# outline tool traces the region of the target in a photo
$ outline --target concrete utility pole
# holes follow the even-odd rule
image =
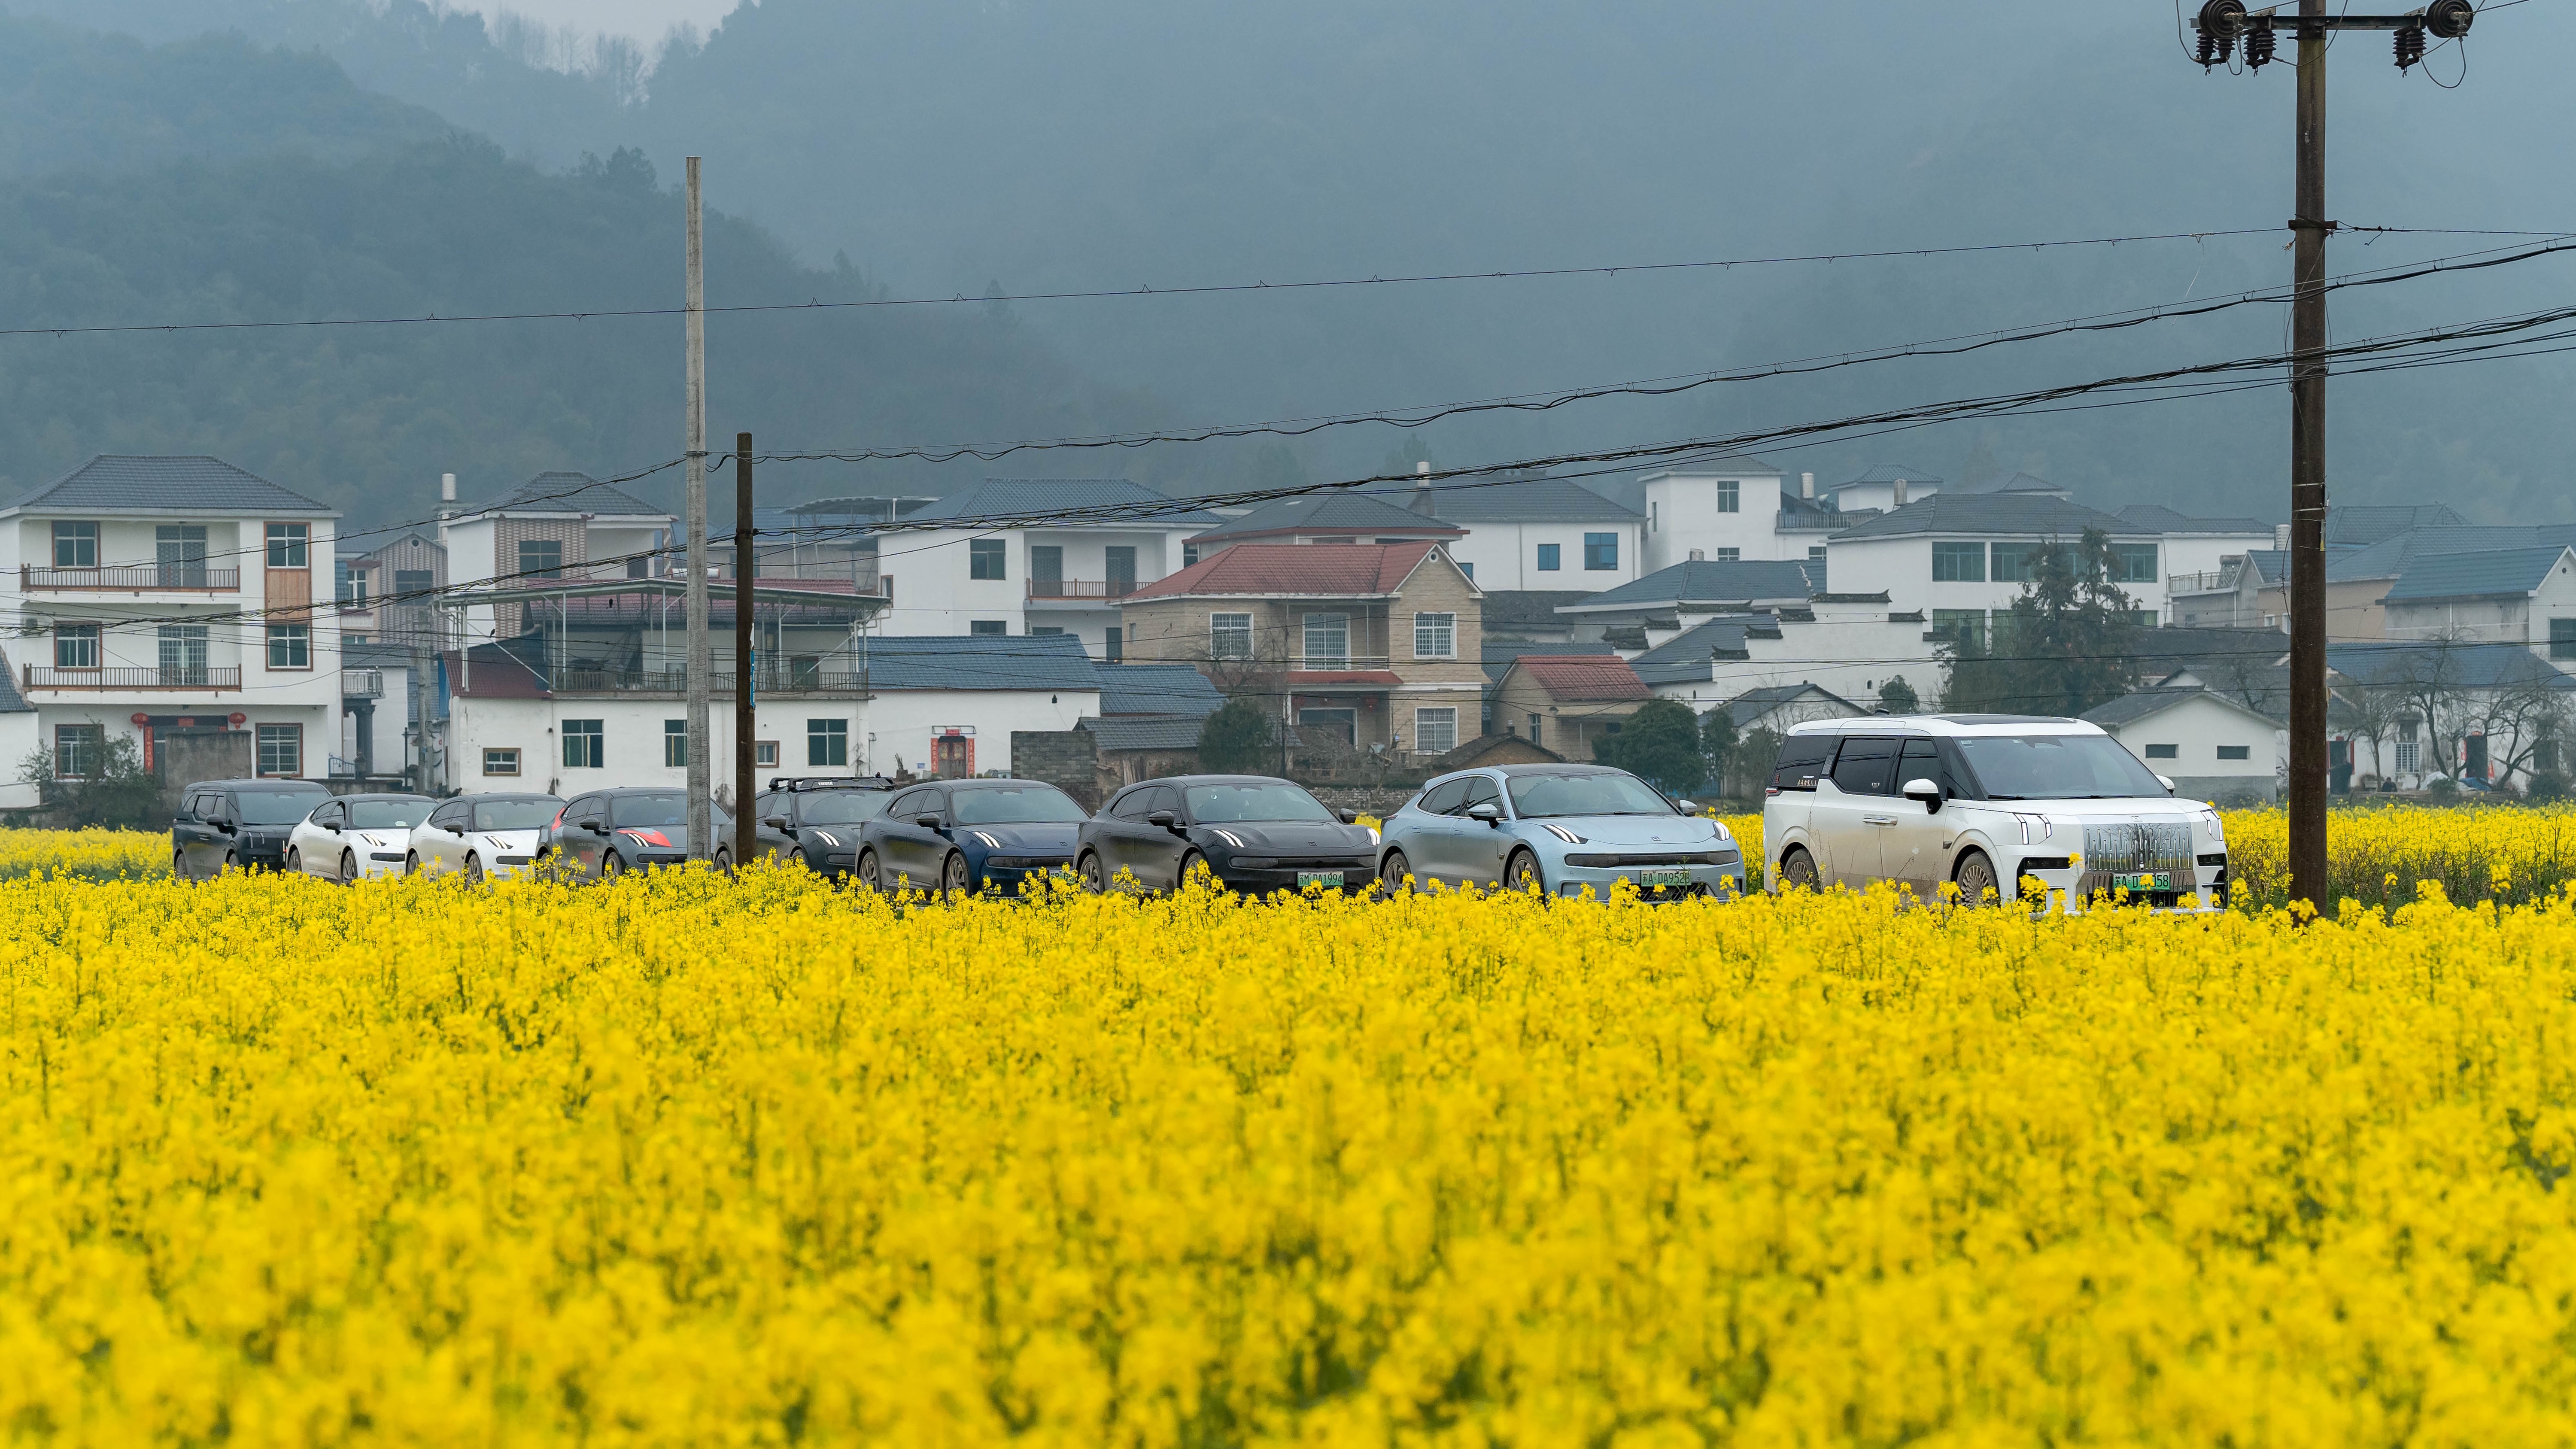
[[[714,846],[711,796],[710,681],[711,662],[707,578],[708,528],[706,471],[703,260],[701,224],[700,157],[686,158],[686,373],[685,421],[687,545],[686,624],[688,657],[685,674],[687,726],[686,730],[687,812],[690,859],[709,860]]]
[[[740,432],[736,439],[735,624],[735,656],[737,687],[735,703],[735,841],[731,858],[739,869],[754,858],[757,826],[751,803],[755,789],[755,719],[756,699],[754,659],[753,588],[757,574],[754,557],[752,433]]]
[[[2422,10],[2397,16],[2328,15],[2325,0],[2300,0],[2295,18],[2278,16],[2276,7],[2250,15],[2241,0],[2207,0],[2194,23],[2200,37],[2196,58],[2206,69],[2229,62],[2241,38],[2248,73],[2257,73],[2273,59],[2278,27],[2289,26],[2298,40],[2293,245],[2291,460],[2289,859],[2292,901],[2305,900],[2321,912],[2335,904],[2328,894],[2327,825],[2329,778],[2325,529],[2328,509],[2325,457],[2326,238],[2339,224],[2325,217],[2325,85],[2327,49],[2334,31],[2393,30],[2397,65],[2403,71],[2423,58],[2427,35],[2451,41],[2465,37],[2476,15],[2472,0],[2434,0]]]

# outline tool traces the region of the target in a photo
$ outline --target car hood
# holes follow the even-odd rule
[[[512,830],[481,830],[466,832],[463,838],[469,847],[479,845],[497,850],[518,852],[532,850],[545,832],[543,828],[532,827]]]
[[[377,850],[401,849],[408,845],[410,832],[408,827],[393,829],[345,829],[339,838]]]
[[[2088,822],[2123,821],[2190,821],[2212,808],[2201,802],[2166,796],[2097,799],[2018,801],[2001,800],[1958,802],[1980,810],[2045,816],[2052,819]]]
[[[1717,823],[1704,817],[1686,816],[1555,817],[1521,822],[1522,835],[1564,843],[1545,827],[1556,826],[1583,837],[1587,843],[1621,846],[1685,846],[1709,844],[1719,838]]]
[[[686,825],[656,826],[612,827],[606,841],[619,842],[649,850],[685,850],[689,848],[690,835]],[[730,823],[718,819],[714,827],[719,843],[728,840],[731,834]],[[588,833],[568,829],[561,833],[568,837]],[[656,835],[668,845],[656,842]]]
[[[1252,854],[1355,854],[1370,851],[1374,845],[1367,828],[1335,822],[1230,822],[1197,826],[1193,833],[1212,843],[1240,844],[1239,849]]]
[[[954,828],[953,834],[960,844],[973,843],[990,850],[1008,853],[1061,853],[1068,859],[1074,852],[1080,827],[1077,821],[1009,824],[962,825]]]

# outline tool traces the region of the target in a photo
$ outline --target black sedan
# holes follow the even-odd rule
[[[1100,814],[1083,825],[1076,868],[1089,889],[1103,891],[1120,885],[1122,872],[1149,891],[1177,888],[1201,862],[1227,888],[1256,893],[1314,887],[1359,892],[1373,886],[1377,832],[1356,824],[1352,812],[1330,810],[1303,788],[1287,780],[1258,776],[1198,775],[1151,781],[1128,788],[1109,800]]]
[[[881,814],[895,793],[891,780],[875,777],[782,777],[771,781],[769,792],[755,798],[753,817],[757,824],[756,849],[762,857],[807,868],[834,877],[844,877],[854,869],[863,824]],[[719,846],[717,858],[720,869],[731,865],[730,844]]]
[[[1054,785],[1023,779],[956,779],[921,783],[897,793],[882,812],[862,825],[856,871],[861,884],[878,889],[936,890],[943,895],[960,896],[986,888],[1005,893],[1067,867],[1073,857],[1078,827],[1087,819],[1080,805]]]

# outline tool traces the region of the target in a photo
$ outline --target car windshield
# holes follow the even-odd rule
[[[806,824],[855,824],[878,818],[892,800],[892,792],[884,790],[843,790],[802,796],[801,817]]]
[[[1592,773],[1526,775],[1510,777],[1508,787],[1515,814],[1521,818],[1615,815],[1674,815],[1674,809],[1661,795],[1634,777],[1623,772],[1607,771]]]
[[[1955,742],[1988,798],[2003,800],[2160,797],[2168,793],[2152,772],[2116,740],[2100,735],[2043,735],[2037,736],[1961,737]]]
[[[353,828],[367,830],[407,828],[421,823],[434,807],[433,802],[423,799],[409,800],[357,800],[349,803],[349,825]]]
[[[1193,785],[1183,791],[1190,819],[1199,824],[1243,822],[1332,822],[1335,815],[1301,787],[1285,783]]]
[[[1051,785],[1032,785],[952,790],[952,809],[956,823],[962,825],[1065,822],[1081,822],[1089,817],[1073,799]]]
[[[236,792],[235,799],[241,823],[251,825],[291,824],[302,820],[331,797],[324,791],[246,790]]]
[[[473,807],[474,828],[487,831],[501,831],[542,828],[550,823],[561,806],[561,802],[547,799],[484,802]]]
[[[616,797],[611,804],[614,825],[620,828],[635,827],[685,827],[687,823],[687,801],[684,792],[670,791]],[[711,804],[711,819],[722,821],[731,818],[722,808]]]

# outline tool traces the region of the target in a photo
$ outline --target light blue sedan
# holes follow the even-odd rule
[[[1440,777],[1383,823],[1378,877],[1388,894],[1437,882],[1453,887],[1471,884],[1578,898],[1587,886],[1604,899],[1619,880],[1631,881],[1648,901],[1740,893],[1744,867],[1740,850],[1723,824],[1684,811],[1635,776],[1615,768],[1581,765],[1527,765],[1487,768]]]

